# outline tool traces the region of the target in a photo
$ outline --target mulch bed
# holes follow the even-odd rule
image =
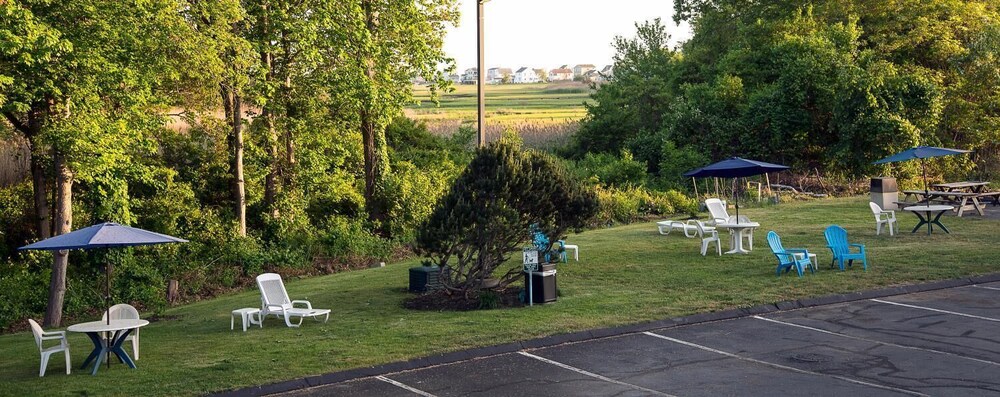
[[[523,307],[524,305],[519,298],[522,288],[516,287],[510,287],[500,290],[485,291],[481,293],[496,293],[498,299],[480,299],[480,293],[472,293],[467,298],[464,294],[443,290],[431,291],[406,300],[403,304],[404,308],[415,310],[438,311],[465,311],[487,309],[492,307],[485,307],[484,303],[495,303],[495,308],[502,308]]]

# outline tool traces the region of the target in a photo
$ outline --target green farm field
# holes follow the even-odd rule
[[[589,101],[590,88],[586,84],[574,82],[556,83],[485,85],[487,122],[507,124],[514,123],[562,123],[579,121],[585,114],[584,102]],[[431,101],[428,88],[424,86],[414,86],[414,97],[420,102],[409,106],[406,110],[407,116],[433,124],[437,122],[475,122],[477,114],[477,92],[476,85],[455,85],[455,91],[441,95],[439,99],[441,105],[436,105]]]

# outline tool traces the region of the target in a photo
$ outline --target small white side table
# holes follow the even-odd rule
[[[810,261],[813,272],[817,270],[818,263],[816,253],[808,253],[808,257]],[[796,258],[801,259],[803,254],[801,253],[796,253],[794,254]]]
[[[255,324],[262,328],[262,320],[260,317],[260,309],[256,308],[240,308],[232,311],[231,322],[231,330],[233,330],[236,316],[240,316],[244,333],[247,329],[248,325]]]

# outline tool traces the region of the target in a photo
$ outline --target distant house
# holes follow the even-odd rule
[[[592,64],[579,64],[573,67],[574,77],[582,77],[588,72],[596,69],[596,66]]]
[[[605,76],[605,77],[609,77],[613,76],[613,65],[607,65],[601,70],[601,74]]]
[[[538,76],[535,71],[530,68],[526,67],[521,67],[514,73],[513,78],[513,83],[518,84],[536,83],[539,82]]]
[[[564,68],[559,68],[550,70],[548,74],[548,79],[550,82],[559,81],[569,81],[573,79],[574,75],[573,70],[568,68],[562,67]]]
[[[585,72],[581,78],[584,82],[603,83],[603,78],[600,73],[600,72],[596,70],[592,70]]]
[[[513,75],[512,69],[508,68],[489,68],[487,74],[486,79],[487,83],[492,84],[498,84],[502,83],[505,77],[509,77]]]
[[[448,80],[455,84],[461,84],[462,80],[462,75],[456,74],[452,74],[448,75]]]
[[[543,82],[547,81],[547,71],[543,68],[535,68],[537,69],[532,69],[538,78],[538,82]]]
[[[461,81],[462,84],[476,84],[478,81],[478,77],[479,77],[477,68],[470,68],[466,69],[462,76]]]

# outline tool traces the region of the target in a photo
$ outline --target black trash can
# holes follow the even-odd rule
[[[545,265],[540,267],[539,271],[530,273],[531,281],[531,288],[532,302],[538,304],[553,302],[557,300],[557,295],[556,272],[555,265]],[[524,290],[527,297],[528,291],[528,279],[529,275],[525,272],[525,283]]]
[[[871,191],[871,201],[879,205],[884,210],[895,210],[899,208],[896,203],[898,200],[898,186],[897,188],[896,178],[886,177],[871,178],[870,193]]]

